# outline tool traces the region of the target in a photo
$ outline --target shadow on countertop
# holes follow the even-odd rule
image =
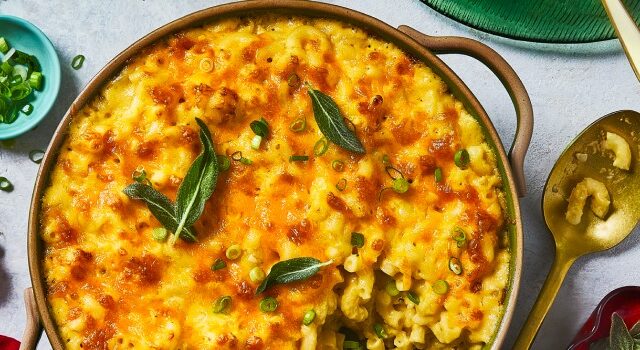
[[[5,255],[5,248],[2,246],[0,246],[0,307],[7,303],[9,293],[11,289],[11,283],[12,283],[10,274],[6,271],[3,264],[3,260]],[[0,237],[3,235],[0,231]]]

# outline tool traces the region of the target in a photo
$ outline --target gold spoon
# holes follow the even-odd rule
[[[624,6],[621,0],[601,0],[604,7],[613,25],[629,61],[638,79],[640,80],[640,30],[631,16]]]
[[[608,115],[591,124],[574,140],[562,154],[552,169],[546,183],[542,200],[543,212],[546,224],[555,239],[556,253],[551,270],[534,306],[517,339],[513,349],[520,350],[529,349],[569,269],[576,259],[587,254],[606,250],[615,246],[627,237],[640,219],[640,160],[639,156],[640,134],[640,113],[632,111],[620,111]],[[587,201],[580,223],[576,225],[569,223],[565,217],[569,197],[575,185],[588,177],[601,181],[607,187],[611,201],[607,215],[602,220],[593,214]],[[613,166],[613,154],[601,147],[607,132],[613,132],[624,138],[630,146],[632,159],[629,171],[619,169]]]

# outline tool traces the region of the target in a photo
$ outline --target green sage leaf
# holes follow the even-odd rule
[[[353,131],[348,128],[338,107],[331,97],[309,86],[308,93],[312,101],[312,105],[315,119],[320,130],[324,135],[328,139],[339,146],[347,150],[358,153],[365,153],[364,147]]]
[[[171,232],[175,232],[178,227],[178,221],[175,212],[175,207],[167,197],[149,185],[141,183],[133,183],[126,187],[123,191],[130,198],[144,201],[151,212],[161,224]],[[180,237],[187,241],[196,241],[195,233],[191,227],[184,227],[182,236]]]
[[[616,313],[612,313],[612,321],[610,335],[610,345],[611,349],[622,350],[634,350],[635,343],[634,340],[626,326],[623,319]]]
[[[273,265],[269,273],[256,290],[256,296],[272,286],[278,284],[285,284],[298,281],[303,281],[316,274],[320,268],[331,264],[333,261],[322,262],[317,259],[309,257],[300,257],[278,262]]]
[[[189,227],[199,218],[203,211],[206,202],[209,198],[215,188],[219,170],[217,161],[217,157],[214,150],[212,138],[209,130],[205,123],[196,117],[196,121],[200,127],[200,138],[202,145],[202,152],[191,165],[178,190],[176,200],[176,215],[178,222],[178,226],[175,232],[176,237],[180,235],[184,227]]]

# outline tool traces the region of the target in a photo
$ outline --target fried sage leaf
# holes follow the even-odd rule
[[[189,227],[199,218],[203,211],[206,202],[209,198],[215,188],[219,171],[216,153],[214,151],[212,138],[209,130],[202,120],[196,118],[196,121],[200,127],[200,138],[202,145],[202,152],[191,165],[178,190],[176,200],[176,216],[179,223],[174,235],[179,237],[184,227]]]
[[[178,227],[178,221],[175,212],[175,207],[167,197],[149,185],[142,183],[133,183],[126,187],[123,191],[130,198],[144,201],[151,212],[161,224],[171,232],[175,232]],[[182,238],[188,241],[195,241],[196,239],[194,231],[189,227],[187,227],[182,230]]]
[[[309,257],[300,257],[278,262],[273,265],[269,273],[256,290],[256,295],[277,284],[285,284],[298,281],[303,281],[316,274],[320,269],[322,267],[330,265],[333,261],[322,262],[317,259]]]
[[[308,86],[308,93],[312,101],[312,105],[315,119],[320,130],[330,141],[347,150],[354,152],[364,154],[365,150],[362,144],[354,132],[348,128],[338,107],[331,97],[323,93]]]

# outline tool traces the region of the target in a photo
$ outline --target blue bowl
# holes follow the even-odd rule
[[[36,56],[41,66],[43,75],[43,87],[41,91],[35,90],[29,101],[33,106],[33,112],[28,116],[21,112],[17,119],[11,124],[0,123],[0,140],[4,140],[14,138],[34,128],[48,113],[52,107],[59,92],[61,81],[61,71],[59,59],[52,44],[45,34],[35,26],[26,20],[12,16],[0,15],[0,37],[4,37],[12,48]]]

